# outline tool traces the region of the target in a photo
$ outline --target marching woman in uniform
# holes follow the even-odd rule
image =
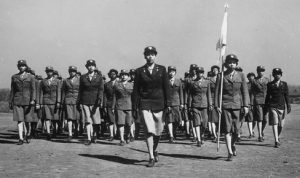
[[[250,81],[254,80],[255,76],[255,74],[251,72],[252,73],[248,73],[247,76],[249,82],[247,84],[249,93],[250,101],[249,110],[247,115],[245,115],[245,121],[247,122],[249,133],[249,137],[247,138],[252,139],[250,138],[254,137],[253,124],[254,120],[253,115],[253,96],[251,83]]]
[[[166,125],[167,123],[170,138],[169,139],[169,143],[174,143],[174,134],[176,134],[176,129],[181,123],[182,117],[181,119],[181,114],[180,109],[184,108],[183,107],[183,93],[181,81],[179,79],[175,78],[176,72],[176,67],[172,66],[168,66],[169,81],[168,86],[170,102],[169,106],[167,109],[167,113],[165,113]]]
[[[113,141],[114,137],[115,136],[117,131],[116,126],[116,117],[114,112],[113,111],[113,90],[114,86],[117,81],[117,79],[118,71],[115,69],[110,69],[108,76],[110,79],[111,80],[104,84],[104,102],[103,100],[104,109],[107,115],[107,118],[106,118],[109,125],[109,129],[110,135],[109,141]]]
[[[211,124],[212,138],[215,143],[217,137],[216,130],[216,126],[218,122],[218,111],[214,108],[212,108],[209,110],[208,119],[209,124]],[[211,67],[211,76],[209,80],[210,80],[210,87],[212,99],[212,105],[214,105],[215,95],[216,81],[218,73],[219,75],[219,70],[220,70],[219,66],[214,65],[214,66]]]
[[[47,73],[47,78],[43,79],[40,84],[40,98],[38,101],[42,108],[42,116],[45,121],[46,125],[47,139],[51,140],[50,130],[51,122],[52,122],[53,129],[53,133],[52,137],[55,138],[57,133],[59,118],[59,111],[61,99],[61,88],[60,84],[61,84],[59,80],[53,77],[53,67],[49,66],[45,69],[46,75]]]
[[[211,104],[212,103],[211,98],[210,81],[205,79],[204,76],[204,71],[203,67],[199,67],[197,71],[197,78],[190,84],[189,103],[190,112],[192,113],[193,126],[196,130],[197,144],[198,147],[201,147],[201,144],[203,144],[203,138],[204,132],[207,127],[208,121],[208,107],[209,109],[212,107]],[[201,130],[200,128],[201,125]]]
[[[75,139],[78,135],[78,122],[80,118],[80,113],[76,105],[78,97],[79,87],[79,79],[76,74],[77,72],[77,67],[73,66],[70,66],[68,70],[69,74],[69,78],[68,78],[63,81],[62,90],[62,105],[63,103],[65,109],[65,113],[64,115],[67,120],[68,128],[68,140],[69,142],[72,140],[72,136],[73,124],[74,126],[74,131],[75,131],[74,135]]]
[[[168,97],[168,81],[166,67],[156,64],[155,61],[157,54],[156,48],[152,46],[147,46],[144,51],[144,57],[146,60],[146,64],[136,70],[136,77],[134,82],[133,103],[133,107],[136,107],[141,111],[143,120],[145,124],[145,132],[146,140],[149,156],[149,160],[148,167],[153,167],[158,160],[158,153],[156,150],[164,127],[163,118],[163,110],[167,108],[170,101]],[[135,112],[138,109],[134,108]]]
[[[22,145],[24,141],[25,140],[28,144],[30,140],[26,140],[29,132],[29,125],[32,119],[32,113],[35,103],[35,91],[36,93],[35,82],[34,77],[30,74],[26,72],[27,64],[25,60],[19,60],[17,65],[19,72],[19,73],[12,76],[11,81],[11,87],[9,104],[11,109],[13,110],[13,120],[18,122],[18,126],[19,140],[18,145]],[[24,128],[24,121],[26,126],[24,130]],[[23,132],[25,132],[25,135],[23,135]]]
[[[86,67],[88,71],[88,72],[80,77],[79,92],[77,104],[78,109],[82,108],[82,113],[85,120],[87,132],[88,141],[84,144],[87,145],[91,145],[92,141],[96,144],[96,138],[94,134],[99,132],[98,128],[100,128],[101,120],[100,112],[99,107],[103,106],[102,105],[103,92],[104,88],[103,80],[102,76],[100,72],[96,73],[95,71],[96,67],[96,61],[91,59],[86,62]]]
[[[237,140],[239,133],[241,110],[245,116],[248,112],[248,107],[250,103],[248,89],[245,75],[241,72],[235,70],[238,64],[238,59],[236,55],[232,54],[226,56],[224,67],[225,66],[227,70],[224,73],[223,82],[222,103],[220,103],[221,78],[219,73],[216,84],[215,97],[215,106],[222,115],[222,122],[224,122],[223,129],[226,135],[225,136],[226,144],[228,152],[228,156],[227,161],[232,161],[234,156],[238,155],[237,154],[235,143]],[[220,106],[223,106],[221,111]]]
[[[265,101],[266,108],[264,108],[269,110],[269,123],[272,127],[275,141],[275,146],[277,149],[280,145],[280,142],[279,137],[282,131],[284,123],[285,115],[285,109],[287,109],[287,114],[291,113],[291,108],[289,98],[289,93],[288,86],[286,82],[281,80],[282,74],[282,70],[279,68],[274,68],[272,72],[272,74],[274,78],[274,80],[268,83],[267,86],[267,93]]]
[[[125,145],[124,134],[125,136],[127,145],[130,141],[130,132],[133,121],[132,114],[132,98],[131,100],[133,89],[133,83],[129,82],[128,81],[129,76],[129,72],[125,70],[121,70],[120,75],[120,81],[119,81],[114,85],[113,100],[113,107],[115,111],[116,115],[117,125],[119,129],[120,136],[121,142],[120,140],[120,145],[123,146]]]

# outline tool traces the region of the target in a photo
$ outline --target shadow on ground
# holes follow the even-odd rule
[[[144,166],[144,164],[140,164],[138,163],[147,162],[146,160],[139,160],[124,158],[119,156],[113,155],[100,155],[84,154],[78,154],[81,156],[92,158],[94,158],[108,161],[129,165],[127,164],[136,165]]]
[[[221,158],[225,158],[226,157],[215,156],[217,157],[209,156],[194,155],[182,154],[171,154],[163,153],[159,153],[159,155],[169,157],[176,158],[191,159],[197,159],[212,160],[217,160]],[[133,148],[129,148],[132,150],[145,153],[149,153],[146,151]]]

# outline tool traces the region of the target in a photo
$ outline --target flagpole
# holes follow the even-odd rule
[[[220,139],[221,121],[222,103],[223,88],[224,70],[224,58],[227,41],[227,8],[229,7],[227,3],[226,3],[224,7],[225,7],[225,11],[223,20],[222,25],[221,32],[221,36],[219,40],[219,44],[220,54],[219,60],[221,60],[221,75],[220,80],[219,105],[219,109],[220,109],[218,117],[218,125],[217,144],[217,152],[219,151],[220,147]]]

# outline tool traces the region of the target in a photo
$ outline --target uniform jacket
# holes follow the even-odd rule
[[[155,64],[151,75],[149,71],[146,65],[145,65],[141,67],[136,70],[136,75],[134,83],[133,104],[134,107],[136,107],[138,103],[141,110],[162,110],[167,107],[170,102],[168,86],[168,81],[166,69],[165,67],[157,64]]]
[[[280,109],[284,110],[285,108],[285,103],[289,109],[290,106],[289,99],[289,95],[288,86],[286,82],[282,81],[280,81],[279,86],[277,86],[275,81],[274,81],[267,83],[267,93],[265,103],[268,107],[271,107]]]
[[[103,95],[104,86],[102,76],[103,75],[95,73],[91,81],[89,78],[88,73],[83,75],[80,78],[80,83],[78,99],[80,99],[77,101],[81,104],[88,105],[95,105],[95,104],[100,106],[102,101]]]
[[[36,95],[36,91],[35,82],[34,76],[28,73],[27,72],[21,80],[20,74],[16,74],[11,77],[11,82],[10,101],[9,99],[10,104],[15,105],[19,105],[23,106],[30,105],[30,102],[35,100]]]
[[[36,88],[35,92],[36,90],[35,95],[35,103],[40,103],[40,86],[41,80],[39,80],[35,78],[34,77],[35,83],[35,88]]]
[[[40,91],[39,95],[40,99],[39,100],[40,104],[45,105],[53,105],[61,102],[61,81],[57,79],[53,78],[50,84],[49,85],[48,79],[43,79],[40,84]]]
[[[71,78],[68,78],[63,81],[62,88],[61,93],[62,91],[62,103],[68,105],[75,105],[77,102],[79,90],[79,80],[81,80],[77,77],[74,77],[72,82]]]
[[[235,71],[235,73],[232,79],[230,79],[230,73],[226,71],[224,72],[223,87],[222,108],[225,109],[241,109],[241,107],[248,107],[250,103],[248,88],[245,76],[242,72]],[[219,97],[221,84],[221,74],[219,74],[217,78],[215,96],[215,105],[216,107],[220,107]]]
[[[250,103],[250,106],[253,106],[253,102],[254,98],[252,90],[252,86],[251,82],[248,82],[247,84],[249,95],[250,101],[249,105]]]
[[[115,82],[111,81],[110,81],[104,84],[104,99],[103,103],[104,107],[109,108],[113,108],[113,92],[115,83],[117,83],[117,80],[113,81]]]
[[[209,79],[210,83],[210,88],[212,101],[212,105],[214,105],[215,100],[215,96],[216,84],[216,80],[215,80],[212,78]]]
[[[113,88],[113,108],[117,109],[118,110],[132,110],[132,99],[133,87],[133,83],[129,82],[128,81],[125,85],[121,82],[116,82]]]
[[[267,84],[269,83],[269,79],[265,77],[260,78],[256,77],[251,83],[252,88],[253,100],[253,104],[256,105],[264,104],[267,90]]]
[[[184,104],[183,95],[183,91],[182,84],[180,80],[181,79],[174,79],[174,82],[172,86],[170,79],[168,82],[169,97],[168,95],[169,99],[170,97],[170,103],[167,105],[172,106],[179,106]]]
[[[206,79],[203,78],[202,80],[197,80],[193,81],[190,85],[189,102],[188,106],[191,108],[207,108],[207,107],[212,105],[211,91],[210,86],[210,81]]]

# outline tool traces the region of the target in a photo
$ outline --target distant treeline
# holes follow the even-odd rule
[[[0,112],[10,112],[9,107],[8,100],[9,102],[9,97],[10,89],[4,88],[5,89],[0,89]],[[291,97],[290,96],[291,103],[298,104],[300,104],[300,86],[292,85],[290,85],[289,88],[289,93]]]

